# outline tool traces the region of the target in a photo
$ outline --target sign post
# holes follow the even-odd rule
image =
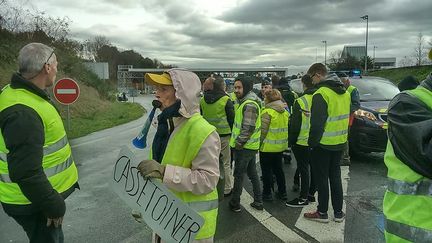
[[[68,78],[64,78],[57,81],[54,86],[53,89],[54,96],[56,100],[60,103],[64,105],[67,105],[67,130],[70,131],[70,109],[69,105],[75,102],[78,98],[80,94],[80,90],[78,85],[77,82],[72,79]]]

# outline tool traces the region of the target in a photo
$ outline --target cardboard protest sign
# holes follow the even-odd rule
[[[114,165],[111,182],[112,187],[116,194],[132,208],[141,212],[145,223],[166,242],[180,242],[185,243],[192,242],[204,223],[204,219],[186,204],[180,200],[161,183],[155,179],[144,179],[141,175],[137,168],[139,162],[131,151],[127,147],[123,147]]]

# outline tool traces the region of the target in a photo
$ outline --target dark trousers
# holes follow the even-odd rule
[[[260,163],[262,172],[263,182],[263,194],[267,195],[271,194],[271,192],[273,185],[273,174],[275,175],[278,188],[279,195],[286,194],[286,185],[285,176],[283,171],[282,160],[283,152],[260,152]]]
[[[54,225],[47,227],[47,217],[40,213],[29,215],[10,215],[16,222],[22,226],[28,237],[30,243],[64,243],[64,237],[63,232],[61,226],[55,229]]]
[[[234,159],[235,163],[234,168],[234,184],[231,202],[231,204],[236,206],[240,204],[240,197],[242,193],[243,187],[243,181],[246,173],[249,178],[253,186],[254,200],[255,202],[262,203],[262,195],[259,178],[257,173],[256,166],[256,155],[257,151],[251,150],[243,149],[241,150],[234,150]]]
[[[324,149],[320,147],[316,147],[311,150],[311,158],[313,173],[317,187],[318,191],[318,211],[322,213],[327,213],[328,209],[329,192],[329,188],[328,183],[330,181],[331,198],[334,212],[338,212],[342,211],[343,197],[342,185],[341,178],[341,172],[339,163],[342,155],[342,151],[332,151]]]
[[[298,168],[298,165],[297,167],[294,175],[293,182],[295,185],[300,185],[300,172]]]
[[[308,194],[310,195],[314,195],[316,188],[315,181],[313,176],[313,172],[310,165],[310,150],[308,146],[294,145],[292,149],[297,162],[297,170],[300,175],[301,180],[300,194],[300,198],[307,199]]]

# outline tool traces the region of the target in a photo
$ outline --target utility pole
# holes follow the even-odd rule
[[[375,69],[375,49],[378,47],[374,45],[373,48],[373,69]]]
[[[326,60],[327,48],[327,42],[328,41],[324,40],[321,42],[325,44],[325,66],[327,66]]]
[[[361,17],[364,21],[365,19],[367,23],[366,28],[366,39],[365,54],[365,58],[364,71],[366,75],[367,71],[367,57],[368,41],[368,15],[365,15]]]

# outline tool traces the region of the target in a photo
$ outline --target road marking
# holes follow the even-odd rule
[[[75,89],[57,89],[57,94],[76,94],[77,92],[77,90]]]
[[[253,202],[252,196],[244,189],[243,189],[241,197],[241,203],[245,210],[249,213],[256,219],[265,227],[276,236],[284,242],[308,242],[303,238],[302,237],[275,218],[269,213],[264,209],[263,211],[259,211],[251,207],[249,204]]]
[[[306,220],[303,216],[304,213],[314,211],[318,208],[316,202],[304,207],[295,225],[296,227],[320,242],[344,242],[344,233],[346,218],[342,223],[337,223],[333,221],[333,212],[330,197],[329,200],[329,209],[328,213],[330,221],[328,224],[316,222]],[[349,166],[341,166],[341,176],[342,180],[343,192],[344,197],[347,195],[347,189],[349,178]],[[343,211],[346,213],[346,203],[344,198]]]

